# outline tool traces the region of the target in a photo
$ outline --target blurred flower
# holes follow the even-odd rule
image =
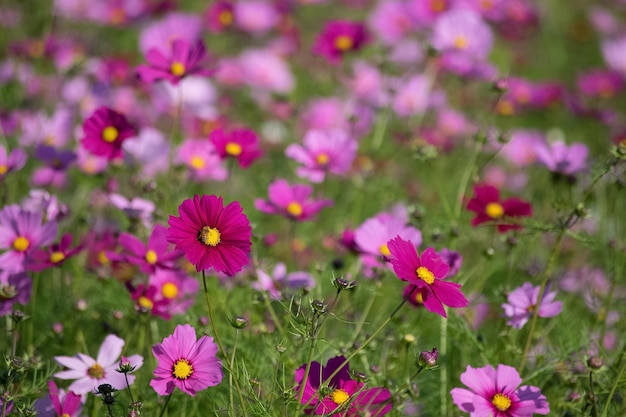
[[[619,37],[611,38],[601,41],[601,49],[604,60],[609,68],[623,74],[626,74],[626,35],[623,34]]]
[[[44,219],[57,221],[63,218],[68,214],[69,208],[64,204],[60,203],[56,196],[51,194],[44,190],[35,189],[31,189],[28,196],[22,200],[21,206],[25,211],[39,212],[43,213]]]
[[[421,74],[412,77],[405,82],[400,82],[396,88],[396,93],[392,100],[392,108],[399,116],[404,117],[414,115],[422,115],[426,110],[430,102],[431,94],[431,82],[427,76]]]
[[[611,70],[600,69],[587,72],[578,77],[577,82],[578,89],[586,96],[593,98],[601,98],[606,99],[614,97],[622,91],[626,85],[626,81],[623,75]]]
[[[116,207],[124,212],[128,218],[132,221],[140,220],[144,226],[149,229],[152,227],[152,216],[156,207],[153,202],[148,200],[137,197],[132,198],[129,200],[120,194],[112,193],[109,197],[110,202]]]
[[[100,347],[96,360],[85,354],[80,353],[74,357],[64,356],[56,356],[55,360],[62,366],[70,369],[55,373],[54,377],[61,379],[65,379],[76,380],[67,388],[78,395],[85,395],[94,391],[96,387],[102,384],[110,384],[115,390],[124,390],[127,386],[125,376],[115,371],[115,369],[119,363],[118,359],[125,343],[123,339],[112,334],[107,336]],[[143,363],[143,358],[139,355],[132,355],[128,359],[139,368]],[[135,375],[128,375],[128,384],[133,384]]]
[[[251,242],[251,227],[249,221],[238,202],[232,202],[224,208],[222,197],[202,195],[196,195],[191,199],[185,200],[179,207],[179,217],[169,216],[167,241],[176,245],[176,249],[184,252],[187,258],[196,268],[198,272],[212,267],[217,272],[223,272],[229,276],[233,276],[248,264]]]
[[[32,280],[25,272],[11,273],[0,269],[0,317],[9,314],[13,311],[13,305],[17,303],[24,305],[28,304],[31,294]]]
[[[508,319],[507,324],[518,329],[522,328],[527,321],[533,316],[534,311],[538,309],[538,317],[553,317],[561,313],[562,307],[562,302],[554,301],[557,291],[549,292],[547,286],[540,302],[538,301],[540,286],[534,286],[530,283],[526,282],[521,287],[517,288],[510,293],[507,298],[508,302],[502,304],[505,314]]]
[[[268,93],[287,94],[293,90],[295,83],[294,77],[286,60],[276,53],[270,50],[258,49],[245,49],[238,58],[238,67],[234,72],[240,71],[241,80],[240,81],[250,86],[253,90]],[[229,74],[230,78],[234,74]]]
[[[238,0],[233,5],[233,13],[236,26],[240,29],[251,33],[258,34],[268,31],[278,24],[280,19],[280,15],[274,5],[270,2],[259,0]]]
[[[537,143],[535,149],[537,160],[551,171],[557,173],[570,176],[575,174],[587,168],[588,147],[582,143],[574,143],[569,146],[562,141],[559,140],[552,143],[543,142]]]
[[[263,152],[260,148],[260,143],[258,135],[253,131],[249,129],[234,129],[227,134],[223,129],[219,128],[211,132],[209,139],[214,146],[217,152],[222,159],[229,157],[235,158],[241,168],[247,168],[257,159],[262,156]]]
[[[177,85],[181,79],[190,75],[203,76],[208,76],[213,74],[212,70],[202,68],[201,63],[205,56],[206,52],[204,44],[200,39],[193,45],[186,40],[182,39],[175,39],[171,45],[171,53],[167,56],[161,53],[158,49],[154,48],[149,50],[145,57],[148,64],[142,64],[136,70],[139,77],[147,83],[151,83],[162,80],[169,81],[172,85]]]
[[[313,46],[313,52],[323,57],[331,64],[339,64],[343,55],[349,52],[358,50],[369,40],[365,27],[362,23],[345,20],[332,20],[327,22],[322,30],[318,35]]]
[[[7,152],[4,146],[0,145],[0,181],[2,181],[7,174],[11,172],[20,170],[25,164],[27,159],[27,155],[25,151],[20,148],[16,148],[11,151],[7,157]]]
[[[35,157],[41,161],[45,166],[39,167],[33,172],[32,179],[33,185],[40,187],[52,186],[55,187],[62,187],[66,184],[67,175],[66,171],[72,163],[76,160],[77,156],[73,151],[67,150],[58,150],[53,147],[45,145],[38,145],[35,151]]]
[[[155,128],[149,127],[143,127],[133,141],[124,141],[123,149],[128,157],[126,161],[131,166],[138,164],[141,168],[142,177],[146,179],[153,179],[157,173],[165,172],[169,166],[169,156],[170,142],[166,140],[164,134]]]
[[[176,12],[167,14],[164,18],[149,25],[141,32],[139,40],[139,46],[141,51],[145,56],[153,48],[158,49],[167,58],[172,51],[172,43],[178,39],[187,41],[191,46],[201,39],[202,27],[202,22],[200,17],[194,14]]]
[[[154,376],[149,385],[160,395],[171,395],[176,387],[190,396],[195,396],[197,392],[219,384],[222,380],[223,375],[220,361],[216,356],[218,347],[214,342],[212,337],[204,336],[197,340],[196,331],[192,326],[186,324],[176,326],[173,334],[163,339],[162,343],[153,346],[152,351],[158,363],[154,372]]]
[[[495,222],[500,233],[506,232],[509,230],[517,230],[523,227],[517,224],[512,224],[512,218],[526,216],[532,216],[532,208],[531,204],[516,198],[511,198],[501,201],[498,189],[490,185],[484,184],[476,184],[474,187],[474,194],[467,204],[467,209],[477,214],[472,221],[474,227],[487,222]]]
[[[392,45],[403,39],[408,34],[410,30],[416,28],[415,23],[408,13],[407,1],[391,0],[383,0],[378,2],[377,6],[373,10],[370,15],[368,21],[369,25],[372,29],[385,44]]]
[[[462,255],[458,251],[454,251],[447,248],[444,248],[437,252],[437,253],[442,259],[450,268],[450,270],[447,276],[452,277],[456,275],[459,271],[461,267],[463,259]]]
[[[124,115],[117,112],[107,107],[99,107],[83,124],[83,128],[84,136],[81,140],[83,147],[91,153],[98,156],[103,156],[110,160],[122,157],[122,145],[124,141],[136,135],[136,130],[127,120]]]
[[[15,205],[7,205],[0,212],[0,249],[6,249],[6,251],[0,255],[0,264],[3,270],[10,273],[22,272],[24,269],[24,264],[27,254],[36,248],[50,244],[56,238],[57,230],[57,224],[53,221],[42,223],[42,213],[26,211]]]
[[[420,256],[413,244],[396,236],[387,243],[390,253],[389,257],[395,272],[399,279],[409,282],[419,289],[426,289],[422,296],[423,304],[426,309],[447,318],[444,305],[454,308],[464,307],[468,305],[468,301],[460,290],[461,284],[450,282],[444,280],[451,268],[437,255],[433,248],[427,248]]]
[[[459,388],[454,388],[450,391],[454,402],[461,410],[474,416],[515,417],[529,417],[534,414],[541,414],[546,415],[550,412],[548,403],[546,398],[537,387],[525,385],[520,387],[522,381],[517,370],[512,367],[500,364],[496,370],[490,365],[480,368],[473,368],[468,365],[465,372],[460,375],[461,382],[471,389]]]
[[[82,243],[72,248],[70,248],[73,238],[71,234],[68,233],[63,235],[59,243],[53,244],[45,250],[38,248],[36,249],[28,255],[25,261],[25,268],[30,271],[39,272],[51,267],[60,266],[68,259],[72,257],[82,250],[83,246]]]
[[[274,268],[271,276],[259,268],[256,271],[258,280],[251,285],[258,291],[267,292],[272,299],[281,299],[283,290],[298,289],[309,289],[314,287],[316,282],[312,275],[304,271],[299,271],[288,273],[284,263],[277,263]]]
[[[541,132],[533,130],[518,129],[510,132],[510,136],[506,144],[502,145],[499,154],[512,164],[518,167],[524,167],[530,165],[536,161],[536,150],[537,144],[545,140],[544,136]]]
[[[214,146],[211,142],[205,139],[186,139],[178,149],[177,160],[181,163],[185,164],[189,169],[191,173],[191,177],[195,180],[202,181],[209,179],[219,181],[225,180],[228,176],[228,171],[223,165],[221,159]]]
[[[285,155],[304,165],[296,170],[298,176],[307,179],[312,182],[319,183],[323,181],[327,172],[337,175],[344,174],[349,170],[356,155],[358,145],[357,141],[343,131],[337,130],[323,132],[323,131],[310,130],[306,134],[303,140],[303,145],[295,144],[290,145],[286,148]]]
[[[209,5],[206,14],[206,23],[210,32],[214,33],[218,33],[228,28],[232,27],[234,19],[233,3],[231,1],[217,0]]]
[[[493,36],[490,28],[483,20],[480,15],[470,9],[462,8],[457,8],[446,12],[440,15],[436,20],[431,41],[434,48],[443,53],[449,53],[460,54],[477,61],[482,61],[487,57],[491,50],[493,43]]]
[[[348,364],[341,366],[345,361],[345,356],[337,356],[328,360],[326,366],[322,366],[319,362],[312,361],[306,381],[304,380],[307,364],[303,365],[295,371],[296,388],[295,392],[297,397],[305,384],[301,402],[306,405],[305,413],[309,414],[331,416],[347,415],[351,417],[359,415],[370,415],[383,416],[392,410],[391,393],[386,389],[381,387],[369,388],[364,388],[364,383],[352,379]],[[329,376],[334,375],[329,381]]]
[[[50,380],[48,384],[49,395],[42,399],[37,400],[34,405],[34,409],[37,411],[37,415],[41,417],[78,417],[81,413],[82,409],[81,396],[71,391],[66,391],[58,388],[54,381]]]
[[[32,115],[25,115],[22,119],[21,125],[22,127],[22,134],[20,142],[23,145],[43,145],[52,146],[58,148],[64,147],[70,141],[73,125],[73,114],[68,107],[60,106],[55,111],[53,115],[49,117],[43,113],[39,113]]]
[[[333,201],[328,199],[320,200],[316,200],[310,199],[313,189],[310,185],[298,184],[290,185],[285,179],[278,179],[271,183],[268,190],[269,200],[257,199],[254,202],[255,208],[264,213],[271,214],[280,214],[292,220],[299,221],[311,220],[321,209],[327,206],[332,206]]]

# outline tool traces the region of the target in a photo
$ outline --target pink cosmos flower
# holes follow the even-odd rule
[[[59,389],[52,379],[48,383],[49,395],[45,398],[41,400],[37,400],[34,405],[35,410],[39,413],[37,415],[43,416],[78,417],[81,413],[82,409],[81,396],[71,391],[66,392],[62,389]]]
[[[288,273],[284,263],[277,263],[274,268],[271,275],[260,269],[256,270],[258,280],[251,285],[258,291],[267,292],[271,298],[277,300],[281,299],[283,292],[298,289],[310,289],[315,287],[316,282],[312,275],[304,271],[299,271]]]
[[[194,14],[174,12],[167,14],[164,18],[149,25],[140,33],[139,46],[141,51],[145,56],[153,47],[159,50],[166,58],[171,51],[172,42],[177,39],[182,39],[187,41],[191,46],[201,39],[202,29],[202,22],[200,17]]]
[[[147,285],[141,284],[132,290],[131,297],[136,303],[137,310],[144,312],[148,312],[153,316],[160,317],[166,320],[170,320],[174,314],[184,314],[193,304],[199,288],[199,284],[197,280],[178,270],[164,269],[156,269],[156,271],[149,276]]]
[[[597,69],[585,73],[579,76],[577,80],[578,88],[586,97],[607,99],[615,96],[622,91],[623,91],[626,86],[626,80],[623,75],[611,70],[601,69]]]
[[[407,2],[398,0],[384,0],[379,2],[371,13],[368,21],[369,25],[372,29],[385,44],[392,45],[402,40],[411,30],[416,28],[415,22],[408,13]]]
[[[518,129],[510,132],[510,137],[507,143],[501,147],[499,154],[515,166],[520,167],[524,167],[529,165],[536,161],[536,150],[537,144],[544,141],[544,136],[541,132],[533,130]]]
[[[110,203],[121,210],[132,222],[139,221],[149,230],[152,226],[152,218],[155,208],[155,204],[151,201],[137,197],[130,198],[130,200],[121,195],[116,193],[109,194]]]
[[[233,4],[233,13],[235,22],[238,28],[247,32],[258,34],[263,33],[271,29],[279,23],[280,15],[277,10],[271,2],[260,0],[239,0]]]
[[[179,217],[169,216],[167,241],[176,245],[176,249],[184,252],[188,260],[195,266],[197,271],[205,270],[212,267],[216,272],[223,272],[229,276],[233,276],[248,264],[251,244],[251,227],[249,221],[238,202],[232,202],[224,208],[222,197],[202,195],[196,195],[191,199],[185,200],[179,207]]]
[[[139,165],[141,170],[142,177],[146,179],[153,179],[157,173],[163,172],[167,170],[169,166],[168,156],[169,156],[170,143],[162,132],[152,127],[146,127],[141,129],[137,137],[131,141],[125,141],[122,148],[129,157],[124,161],[130,165]]]
[[[13,306],[17,304],[27,305],[31,296],[32,280],[25,272],[11,273],[4,270],[0,270],[0,317],[10,314],[13,310]]]
[[[201,63],[207,53],[204,44],[200,39],[195,45],[190,44],[186,39],[175,39],[171,45],[171,52],[168,56],[161,53],[159,49],[155,48],[149,50],[145,57],[148,64],[142,64],[136,70],[139,77],[147,83],[151,83],[162,80],[169,81],[172,85],[177,85],[181,79],[189,75],[204,76],[212,75],[213,71],[208,69],[202,68]]]
[[[57,225],[54,221],[43,223],[42,213],[22,210],[18,205],[7,205],[0,212],[0,249],[6,249],[6,251],[0,255],[0,264],[3,270],[10,273],[22,272],[24,269],[24,264],[27,254],[36,248],[50,244],[56,238],[57,230]]]
[[[27,159],[27,155],[26,152],[19,148],[13,149],[7,156],[7,152],[4,146],[0,145],[0,181],[2,181],[7,174],[11,172],[20,170],[25,164]]]
[[[233,3],[229,1],[219,0],[210,4],[206,12],[206,23],[210,32],[214,33],[218,33],[232,26],[234,20],[233,9]]]
[[[124,141],[136,135],[136,130],[127,120],[124,115],[117,112],[107,107],[100,107],[84,122],[83,127],[84,136],[81,142],[84,148],[94,155],[103,156],[110,160],[122,157],[122,145]]]
[[[71,136],[73,125],[73,113],[66,107],[59,107],[50,118],[45,113],[39,113],[32,115],[26,115],[22,120],[22,135],[20,143],[24,145],[30,145],[43,144],[60,148],[65,146],[69,141]]]
[[[313,48],[313,52],[323,57],[331,64],[339,64],[343,55],[349,52],[359,50],[369,39],[365,26],[361,23],[347,20],[333,20],[327,22],[321,32],[316,39]]]
[[[203,139],[186,139],[181,145],[178,151],[177,160],[185,165],[189,168],[191,176],[194,180],[201,181],[209,179],[219,181],[225,180],[228,176],[228,172],[214,146],[209,140]]]
[[[540,302],[538,302],[538,298],[540,290],[540,286],[534,286],[530,283],[526,282],[520,287],[512,291],[507,297],[508,303],[503,303],[502,306],[508,319],[507,324],[518,329],[522,328],[527,321],[533,316],[535,309],[538,309],[538,317],[553,317],[559,314],[562,309],[562,302],[558,301],[553,301],[557,293],[556,291],[549,292],[547,287]]]
[[[517,230],[523,227],[518,224],[512,224],[513,218],[520,217],[527,217],[532,216],[532,206],[531,204],[517,198],[511,198],[501,201],[498,189],[488,184],[476,184],[474,187],[474,195],[469,201],[467,205],[468,210],[477,214],[471,222],[474,227],[487,222],[495,222],[500,233],[506,232],[510,230]]]
[[[186,324],[176,326],[173,334],[163,339],[162,343],[153,346],[152,351],[158,362],[150,386],[160,395],[171,395],[176,387],[190,396],[195,396],[197,392],[201,391],[209,387],[218,385],[222,380],[223,374],[220,360],[216,356],[218,348],[212,337],[204,336],[197,340],[196,331],[192,326]]]
[[[516,369],[510,366],[499,364],[496,370],[490,365],[480,368],[473,368],[468,365],[465,372],[460,376],[461,382],[470,389],[456,387],[450,391],[454,403],[464,412],[469,413],[471,417],[481,417],[485,416],[500,417],[529,417],[535,414],[547,415],[550,411],[547,400],[538,387],[530,386],[519,386],[522,381]]]
[[[71,164],[76,160],[76,155],[73,151],[67,150],[59,150],[53,147],[45,145],[38,145],[35,151],[35,157],[42,162],[44,166],[38,167],[34,172],[32,176],[32,185],[39,187],[45,187],[49,186],[58,187],[63,187],[66,182],[67,176],[66,172]]]
[[[621,36],[604,40],[601,44],[602,53],[604,60],[609,68],[623,74],[626,74],[626,35],[622,34]]]
[[[295,83],[293,75],[286,60],[278,54],[270,50],[262,49],[247,49],[241,53],[238,59],[238,68],[226,75],[227,79],[231,77],[239,75],[241,81],[253,88],[256,91],[267,93],[287,94],[293,90]]]
[[[466,307],[469,303],[461,291],[461,285],[453,282],[443,281],[451,269],[433,248],[427,248],[420,256],[413,244],[399,237],[395,237],[387,243],[390,253],[390,259],[394,270],[399,279],[411,283],[419,290],[426,290],[422,297],[424,307],[428,310],[447,318],[444,305],[454,308]]]
[[[569,146],[560,140],[552,143],[548,143],[544,141],[536,144],[535,153],[536,151],[537,160],[551,171],[557,173],[570,176],[586,169],[587,165],[586,161],[588,154],[588,147],[582,143],[574,143]]]
[[[438,17],[434,27],[431,42],[434,48],[442,52],[461,54],[477,61],[481,61],[485,59],[491,50],[493,42],[493,36],[489,27],[483,20],[480,15],[470,9],[462,8],[458,8],[445,12]]]
[[[69,368],[69,369],[53,374],[57,378],[75,380],[67,389],[79,395],[85,395],[95,390],[101,384],[110,384],[114,389],[121,390],[126,389],[126,382],[123,374],[115,371],[119,363],[118,359],[125,343],[123,339],[111,334],[106,337],[99,350],[96,360],[85,354],[80,353],[73,357],[67,356],[56,356],[55,359],[60,365]],[[135,365],[140,368],[143,363],[143,358],[139,355],[133,355],[128,358]],[[133,384],[135,375],[128,375],[128,383]]]
[[[73,238],[71,234],[68,233],[63,235],[59,243],[52,245],[45,250],[43,249],[37,249],[27,256],[25,263],[26,270],[39,272],[51,267],[60,266],[68,259],[72,257],[82,250],[83,246],[82,243],[72,248],[70,248]]]
[[[431,95],[431,83],[425,75],[416,75],[405,82],[401,83],[396,90],[396,94],[392,100],[392,106],[394,111],[400,116],[422,115],[428,107]]]
[[[298,397],[303,383],[305,385],[301,403],[306,405],[305,413],[310,414],[337,417],[343,416],[354,417],[362,415],[383,416],[392,410],[391,393],[386,389],[381,387],[369,388],[364,388],[364,383],[352,379],[348,364],[340,368],[345,361],[345,356],[338,356],[328,360],[326,366],[322,366],[319,362],[313,361],[306,382],[304,378],[306,370],[306,363],[295,371],[295,378],[297,385],[295,392]],[[339,369],[338,373],[329,380],[330,376]],[[329,389],[323,391],[322,387]]]
[[[345,101],[337,97],[326,97],[315,99],[308,102],[300,117],[303,130],[320,130],[324,131],[333,130],[347,130],[349,126],[348,119],[348,110]]]
[[[356,155],[358,145],[357,141],[342,130],[322,131],[311,130],[306,133],[303,141],[303,145],[295,144],[290,145],[286,148],[285,155],[304,165],[296,170],[297,175],[303,178],[306,178],[312,182],[319,183],[323,181],[327,172],[337,175],[344,174],[349,170]]]
[[[211,132],[209,139],[214,146],[217,152],[222,159],[229,157],[235,158],[242,168],[246,168],[252,164],[255,160],[262,156],[263,152],[260,148],[260,143],[258,135],[253,131],[249,129],[235,129],[227,133],[222,129],[218,128]]]
[[[300,184],[290,185],[285,179],[278,179],[271,183],[268,190],[269,200],[255,199],[254,204],[256,209],[268,214],[279,214],[296,221],[301,221],[310,220],[323,208],[327,206],[332,206],[333,202],[329,199],[321,200],[314,200],[310,199],[313,189],[311,186]]]

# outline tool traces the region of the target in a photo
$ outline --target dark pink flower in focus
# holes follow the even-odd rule
[[[160,50],[156,48],[150,49],[146,55],[146,60],[148,64],[142,64],[137,69],[138,76],[144,81],[148,83],[162,80],[169,81],[172,85],[177,85],[181,79],[189,75],[199,75],[208,76],[213,74],[212,70],[202,68],[201,63],[206,54],[204,43],[200,40],[193,46],[190,42],[184,39],[175,39],[171,45],[171,52],[169,56],[164,55]]]
[[[278,179],[269,185],[269,200],[255,199],[254,206],[260,211],[269,214],[279,214],[293,220],[300,221],[311,220],[322,208],[333,205],[333,201],[328,199],[320,200],[314,200],[310,198],[313,190],[311,186],[300,184],[290,185],[285,179]]]
[[[465,372],[460,377],[461,381],[467,388],[453,388],[450,393],[454,402],[462,411],[474,416],[511,417],[529,417],[535,414],[547,415],[550,411],[547,400],[538,387],[525,385],[520,387],[522,381],[517,370],[510,366],[499,364],[496,370],[490,365],[480,368],[473,368],[468,365]]]
[[[449,274],[450,268],[442,258],[437,254],[433,248],[428,248],[420,255],[412,243],[397,237],[387,243],[390,253],[390,258],[394,271],[400,280],[406,281],[416,287],[416,291],[421,291],[423,304],[426,309],[447,318],[444,305],[454,308],[466,307],[469,303],[461,291],[461,284],[445,281],[443,280]]]
[[[532,216],[532,204],[516,198],[511,198],[501,201],[498,189],[488,184],[478,184],[474,186],[474,195],[468,202],[467,209],[477,214],[472,221],[472,226],[477,226],[483,223],[494,222],[497,226],[499,232],[503,233],[509,230],[517,230],[522,228],[521,225],[513,223],[513,218],[520,217],[527,217]]]
[[[176,249],[183,251],[191,264],[195,265],[197,271],[205,270],[212,267],[216,272],[223,272],[229,276],[233,276],[248,264],[251,244],[251,225],[238,202],[232,202],[224,207],[222,198],[214,195],[195,195],[193,199],[186,199],[179,207],[179,213],[180,217],[170,216],[167,237],[167,241],[176,245]]]
[[[235,129],[228,133],[219,127],[211,132],[209,139],[222,159],[231,157],[236,159],[239,165],[243,168],[250,166],[255,160],[262,156],[263,152],[259,147],[260,143],[258,135],[253,131],[249,129]]]
[[[127,120],[125,116],[107,107],[100,107],[84,122],[83,127],[84,136],[81,141],[84,148],[94,155],[106,157],[108,160],[117,159],[122,157],[122,145],[124,141],[136,135],[136,130]]]
[[[364,383],[352,379],[349,368],[349,363],[342,366],[346,358],[341,355],[328,360],[326,366],[322,366],[319,362],[312,361],[306,381],[304,377],[306,372],[306,363],[295,371],[295,379],[297,384],[295,392],[298,397],[304,383],[304,390],[301,402],[306,405],[305,414],[321,415],[336,417],[343,416],[354,417],[363,415],[382,416],[392,410],[391,393],[386,389],[381,387],[369,388],[364,388]],[[330,378],[335,373],[334,377]]]
[[[313,52],[325,58],[329,63],[338,64],[342,58],[346,53],[360,49],[368,40],[368,35],[365,27],[363,23],[344,20],[334,20],[326,23],[322,31],[315,41],[313,48]]]

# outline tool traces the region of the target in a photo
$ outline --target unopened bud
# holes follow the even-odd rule
[[[432,351],[422,351],[418,358],[417,363],[420,368],[430,369],[434,368],[437,364],[438,356],[438,352],[437,348],[433,348]]]

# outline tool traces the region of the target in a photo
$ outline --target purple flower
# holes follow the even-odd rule
[[[175,39],[171,45],[171,53],[165,56],[159,49],[155,48],[150,49],[146,55],[146,59],[148,65],[142,64],[137,69],[138,76],[146,82],[151,83],[161,80],[169,81],[172,85],[177,85],[182,78],[191,75],[198,75],[207,76],[212,75],[213,71],[201,67],[201,61],[204,59],[206,52],[204,44],[200,39],[194,46],[184,39]]]
[[[7,152],[5,147],[0,145],[0,182],[8,173],[19,170],[25,165],[27,158],[26,152],[19,148],[13,149],[7,157]]]
[[[539,303],[538,300],[540,290],[540,286],[534,286],[528,282],[511,292],[507,297],[508,303],[503,303],[502,306],[508,319],[507,324],[519,329],[533,316],[535,310],[538,309],[538,317],[553,317],[559,315],[562,309],[562,302],[553,300],[558,292],[548,292],[548,287],[544,292],[543,297]]]
[[[73,113],[66,107],[59,107],[51,117],[41,113],[25,116],[22,122],[22,136],[19,142],[25,145],[31,145],[40,144],[57,147],[63,147],[68,143],[71,137],[73,126]]]
[[[323,57],[331,64],[339,64],[343,55],[348,52],[360,49],[369,39],[365,27],[362,23],[345,20],[334,20],[326,23],[320,34],[316,38],[313,48],[313,52]]]
[[[22,208],[27,211],[38,212],[43,213],[45,219],[57,221],[68,215],[69,209],[65,204],[60,203],[56,196],[52,195],[45,190],[31,189],[28,196],[22,202]]]
[[[152,220],[152,215],[155,209],[155,206],[153,202],[148,200],[142,199],[138,197],[131,198],[130,200],[119,194],[114,193],[109,195],[109,199],[112,204],[119,209],[122,210],[131,221],[139,220],[147,228],[151,228]]]
[[[42,214],[23,210],[18,205],[10,205],[3,208],[0,212],[0,249],[8,249],[0,257],[0,265],[2,265],[2,269],[8,272],[20,272],[24,270],[24,263],[27,253],[38,247],[49,245],[55,239],[57,231],[57,225],[54,221],[42,224]]]
[[[63,235],[59,243],[58,244],[54,244],[45,250],[43,249],[35,249],[32,253],[28,255],[25,262],[25,266],[27,270],[32,271],[39,272],[45,269],[57,266],[61,266],[66,260],[75,255],[82,250],[83,245],[80,244],[72,248],[70,248],[73,239],[72,235],[68,233]]]
[[[477,61],[481,61],[485,59],[491,50],[493,42],[493,36],[489,27],[483,20],[480,15],[470,9],[461,8],[448,11],[440,15],[436,21],[431,42],[434,48],[444,53],[451,53],[464,55]]]
[[[520,387],[522,381],[516,369],[510,366],[499,364],[496,370],[490,365],[480,368],[473,368],[468,365],[465,372],[460,376],[461,382],[470,389],[455,388],[450,391],[454,403],[463,411],[474,417],[488,416],[493,417],[529,417],[536,413],[546,415],[550,412],[548,403],[546,398],[537,387],[525,385]]]
[[[313,189],[311,186],[300,184],[290,185],[285,179],[279,179],[270,184],[268,192],[269,196],[269,200],[255,199],[254,204],[256,209],[268,214],[279,214],[296,221],[300,221],[311,220],[323,207],[332,206],[333,201],[328,199],[322,200],[316,200],[310,199]]]
[[[463,258],[459,252],[444,248],[437,252],[437,253],[450,268],[448,275],[448,277],[452,277],[458,273],[461,267]]]
[[[163,339],[162,343],[154,345],[152,349],[158,363],[150,384],[159,395],[169,395],[177,388],[191,396],[209,387],[218,385],[222,380],[223,376],[221,362],[216,356],[218,348],[212,337],[204,336],[197,340],[195,329],[186,323],[176,327],[173,334]]]
[[[271,298],[279,300],[282,296],[281,290],[289,289],[299,289],[304,288],[309,289],[314,287],[316,282],[310,273],[299,271],[288,273],[284,263],[277,263],[274,268],[271,276],[260,269],[256,269],[258,281],[253,283],[252,287],[259,291],[267,292]]]
[[[55,359],[59,364],[70,369],[68,369],[54,374],[55,378],[75,380],[68,389],[79,395],[84,395],[93,391],[101,384],[110,384],[114,389],[121,390],[126,389],[126,384],[125,375],[115,371],[119,363],[118,359],[125,343],[123,339],[112,334],[107,336],[101,345],[96,359],[84,354],[80,353],[73,357],[67,356],[56,356]],[[128,359],[139,368],[143,363],[143,358],[139,355],[132,355]],[[127,375],[128,383],[133,384],[135,375]]]
[[[22,272],[12,274],[6,271],[0,270],[0,317],[12,313],[13,305],[17,303],[24,305],[29,302],[31,294],[32,280],[26,273]]]
[[[306,178],[312,182],[319,183],[323,181],[327,172],[337,175],[345,174],[349,170],[356,155],[358,144],[356,140],[343,131],[339,130],[325,131],[325,132],[313,130],[307,132],[303,140],[303,145],[296,144],[292,144],[288,146],[285,152],[287,156],[304,165],[296,170],[298,176]]]
[[[587,165],[588,147],[582,143],[574,143],[569,146],[560,140],[550,144],[546,142],[537,143],[535,151],[537,159],[540,163],[547,167],[550,171],[564,175],[571,176],[581,171],[586,169]]]
[[[34,407],[38,414],[38,416],[45,416],[78,417],[82,410],[81,396],[71,391],[66,392],[62,389],[59,389],[55,383],[52,380],[48,382],[49,394],[44,399],[40,399],[35,402]]]
[[[392,410],[391,393],[383,387],[365,388],[363,383],[352,379],[348,364],[341,366],[345,361],[345,356],[338,356],[328,360],[327,365],[323,366],[318,362],[312,361],[306,381],[304,377],[306,372],[306,363],[296,370],[295,375],[297,386],[295,392],[298,397],[304,383],[304,390],[301,402],[308,407],[304,410],[308,414],[321,415],[337,417],[342,416],[354,417],[364,415],[383,416]],[[341,412],[334,412],[341,407]]]
[[[77,159],[76,155],[73,151],[65,150],[58,150],[53,147],[45,145],[39,145],[35,151],[35,157],[42,161],[45,166],[36,169],[33,175],[32,181],[35,186],[49,186],[62,187],[66,181],[66,169]]]

